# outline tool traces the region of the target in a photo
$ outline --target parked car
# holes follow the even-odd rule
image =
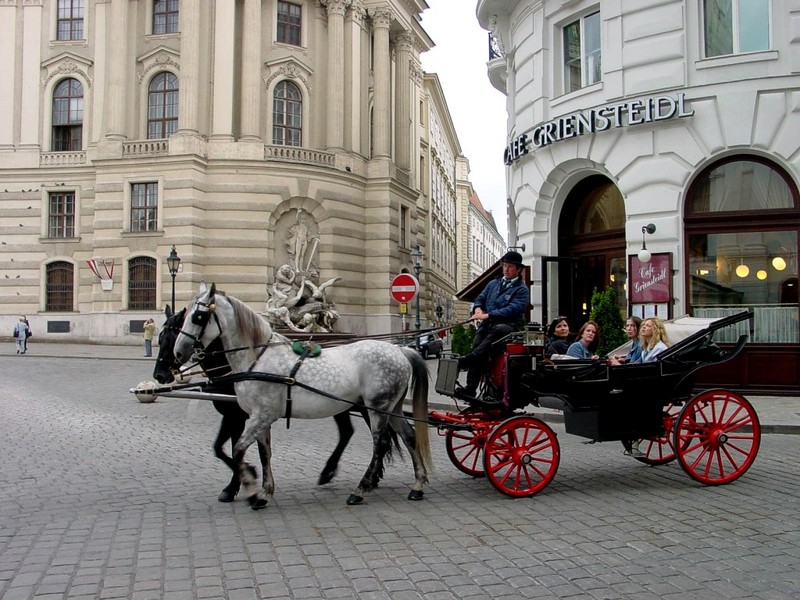
[[[443,348],[443,341],[437,336],[428,334],[420,337],[419,340],[419,351],[422,357],[426,360],[430,355],[436,358],[440,358]],[[407,345],[408,347],[417,348],[417,343],[416,340]]]

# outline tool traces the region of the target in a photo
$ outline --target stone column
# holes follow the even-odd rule
[[[410,169],[411,109],[411,71],[410,66],[414,37],[411,32],[405,31],[395,37],[396,58],[395,89],[395,161],[398,167],[406,170]]]
[[[328,18],[327,71],[328,84],[327,89],[327,148],[332,149],[342,149],[344,132],[344,14],[351,0],[328,0],[325,2]]]
[[[262,63],[261,56],[261,0],[245,0],[244,9],[243,36],[242,67],[241,127],[241,140],[261,141],[260,101],[261,87],[260,89]]]
[[[5,74],[0,92],[0,147],[12,147],[14,143],[14,121],[25,123],[14,111],[14,83],[19,77],[16,64],[17,50],[26,40],[20,40],[17,36],[16,27],[17,3],[11,4],[0,4],[0,55],[6,65]],[[41,60],[37,53],[31,62],[33,66],[38,66]],[[38,120],[38,106],[35,107],[37,112],[31,124],[36,124]],[[34,77],[33,81],[38,81],[37,72],[33,72],[26,74]],[[25,5],[26,19],[27,14],[33,7]],[[40,39],[35,44],[36,49],[41,48]],[[41,20],[41,5],[36,12]],[[23,102],[21,108],[24,112],[26,107]],[[28,86],[32,89],[38,89],[38,86]],[[37,29],[41,33],[41,22]]]
[[[345,106],[344,122],[345,140],[345,149],[357,152],[362,152],[362,136],[364,117],[361,110],[365,103],[365,95],[368,89],[368,56],[364,54],[362,41],[363,31],[363,24],[366,14],[366,10],[361,0],[351,0],[349,17],[346,21],[346,27],[350,37],[349,55],[345,57],[345,79],[346,85],[344,102]]]
[[[214,49],[212,123],[211,138],[233,141],[233,112],[235,64],[234,59],[235,35],[235,6],[236,0],[216,0],[215,5],[214,37],[213,44]]]
[[[25,84],[22,89],[20,109],[20,145],[25,146],[38,146],[40,142],[40,76],[41,65],[42,7],[41,2],[35,3],[25,3],[23,10],[22,71],[22,80]],[[13,90],[14,81],[12,72],[5,75],[10,78]],[[13,94],[9,94],[9,98],[13,100]],[[9,114],[13,116],[13,109]],[[12,61],[12,70],[14,65]]]
[[[180,4],[180,60],[178,133],[187,134],[197,134],[199,129],[198,120],[199,76],[199,60],[201,39],[200,32],[200,0],[183,0]]]
[[[111,16],[107,31],[107,47],[111,50],[108,65],[106,112],[106,125],[105,138],[112,140],[122,140],[126,138],[125,131],[125,122],[128,74],[127,68],[128,44],[128,0],[112,0],[111,7]]]
[[[369,10],[372,18],[374,36],[373,65],[374,92],[373,111],[373,119],[374,125],[373,138],[374,158],[381,157],[390,157],[391,150],[390,145],[391,141],[390,122],[391,108],[390,85],[391,61],[389,41],[389,29],[392,19],[393,13],[387,6]]]

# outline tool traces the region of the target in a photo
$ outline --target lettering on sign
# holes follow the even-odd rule
[[[536,126],[532,131],[522,134],[509,143],[504,152],[504,164],[509,165],[534,150],[561,141],[588,134],[593,134],[611,129],[692,116],[696,113],[686,106],[685,94],[680,93],[676,97],[666,96],[649,97],[563,116]]]
[[[660,253],[651,255],[651,260],[646,263],[640,262],[637,255],[629,255],[629,264],[628,281],[631,304],[652,303],[668,303],[671,299],[671,277],[672,273],[671,262],[672,253]]]

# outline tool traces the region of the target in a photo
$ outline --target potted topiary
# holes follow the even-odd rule
[[[599,293],[596,288],[592,294],[590,319],[597,323],[600,331],[600,345],[597,351],[597,355],[603,357],[627,341],[624,331],[625,321],[622,316],[621,311],[616,299],[616,291],[610,287]]]

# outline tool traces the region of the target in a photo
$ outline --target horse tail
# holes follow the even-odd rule
[[[432,463],[428,423],[428,397],[429,377],[426,362],[415,349],[401,348],[412,367],[411,387],[413,391],[412,399],[413,415],[415,422],[415,429],[416,449],[427,470]]]

